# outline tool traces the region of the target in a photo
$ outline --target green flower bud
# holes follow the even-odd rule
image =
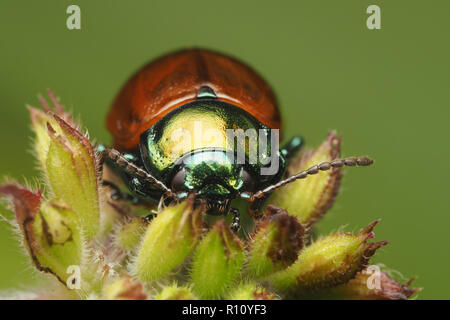
[[[378,248],[387,244],[387,242],[383,242],[367,243],[367,240],[373,237],[372,229],[376,225],[377,221],[355,234],[345,233],[330,235],[322,238],[305,248],[301,252],[296,262],[285,270],[276,273],[269,277],[269,281],[277,290],[290,295],[300,295],[308,292],[312,290],[329,287],[347,282],[360,270],[365,267],[369,259],[375,252]]]
[[[276,296],[274,293],[269,291],[265,288],[253,282],[249,282],[247,283],[242,283],[228,293],[226,299],[229,300],[275,300]]]
[[[51,140],[47,132],[47,123],[50,123],[53,128],[59,128],[57,124],[52,115],[45,113],[38,109],[28,106],[31,118],[32,127],[35,134],[34,145],[35,153],[38,160],[41,168],[45,168],[48,151],[50,144]]]
[[[164,288],[155,298],[155,300],[197,300],[197,298],[192,292],[190,288],[185,286],[181,287],[180,287],[175,284],[172,285]]]
[[[36,194],[19,186],[13,185],[5,185],[0,188],[0,194],[8,196],[12,199],[15,207],[16,219],[23,234],[25,245],[37,269],[41,271],[50,273],[54,275],[65,285],[70,275],[67,271],[70,266],[82,266],[83,243],[77,215],[72,210],[61,203],[56,201],[46,202],[42,202],[40,193]]]
[[[78,128],[72,117],[62,106],[51,90],[47,90],[52,103],[52,106],[48,104],[44,97],[40,96],[39,100],[44,112],[31,106],[27,106],[29,111],[33,130],[35,134],[34,145],[35,153],[41,168],[45,170],[46,164],[47,156],[51,140],[48,134],[47,123],[59,134],[62,134],[62,130],[53,116],[55,114],[62,119],[73,128]]]
[[[339,187],[342,175],[341,168],[333,168],[327,171],[320,171],[315,176],[311,176],[306,179],[293,182],[275,191],[268,200],[268,203],[287,210],[289,214],[298,218],[300,223],[310,226],[320,219],[327,210],[331,207],[338,192]],[[324,162],[328,162],[339,157],[341,137],[337,137],[335,133],[333,132],[328,134],[327,138],[316,151],[308,150],[302,151],[297,158],[294,159],[288,168],[289,175],[293,175],[312,166]]]
[[[54,118],[57,123],[56,129],[49,123],[47,123],[50,140],[46,162],[46,173],[51,188],[56,197],[61,199],[71,207],[79,216],[82,229],[87,239],[92,239],[98,231],[100,222],[99,201],[98,182],[96,162],[94,151],[87,138],[74,128],[70,126],[63,120],[55,115]]]
[[[255,278],[259,278],[283,269],[295,262],[300,251],[303,245],[303,240],[304,230],[302,226],[295,217],[288,215],[286,211],[273,206],[268,206],[266,214],[256,227],[256,232],[251,238],[248,251],[246,268],[249,275]]]
[[[223,295],[228,288],[239,275],[243,265],[244,259],[244,252],[242,243],[231,231],[223,219],[215,224],[210,232],[203,238],[195,252],[192,265],[191,281],[193,285],[193,291],[200,299],[213,299],[218,298]]]
[[[143,281],[152,281],[164,276],[183,262],[186,257],[192,252],[202,231],[202,217],[201,219],[202,208],[193,209],[193,197],[177,205],[168,207],[158,214],[158,216],[152,220],[146,231],[137,256],[134,267],[134,271],[139,278]]]

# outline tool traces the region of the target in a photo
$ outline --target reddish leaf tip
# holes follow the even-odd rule
[[[371,233],[372,233],[372,232],[374,228],[380,221],[379,219],[377,220],[376,220],[370,224],[366,227],[362,229],[362,230],[358,233],[362,235],[363,234],[367,234],[367,235]],[[373,235],[372,236],[373,238]]]
[[[38,210],[40,206],[42,194],[41,190],[35,193],[19,185],[11,184],[7,184],[0,187],[0,195],[2,195],[10,198],[14,204],[17,222],[21,225],[23,224],[23,221],[29,217],[34,215]]]

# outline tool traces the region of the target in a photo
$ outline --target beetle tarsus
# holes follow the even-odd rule
[[[233,232],[238,232],[241,226],[240,225],[240,213],[238,209],[234,208],[230,208],[230,212],[233,216],[233,221],[230,227]]]
[[[150,214],[148,215],[143,218],[146,223],[148,223],[152,221],[156,216],[156,214]]]

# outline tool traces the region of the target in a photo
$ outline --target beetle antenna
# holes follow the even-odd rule
[[[340,168],[344,166],[367,166],[372,164],[373,160],[365,155],[361,157],[352,157],[341,159],[336,159],[329,162],[323,162],[317,165],[315,165],[306,170],[282,180],[277,183],[267,187],[252,194],[248,199],[251,203],[252,202],[257,199],[260,199],[266,195],[283,186],[299,179],[304,179],[311,175],[317,174],[320,171],[325,171],[329,170],[333,168]]]
[[[102,168],[103,164],[106,159],[110,159],[112,161],[118,166],[128,173],[136,175],[144,179],[149,183],[159,189],[163,191],[169,197],[175,198],[174,193],[161,181],[154,177],[146,171],[141,168],[137,166],[122,155],[118,150],[109,147],[105,147],[100,153],[99,163],[99,167]]]

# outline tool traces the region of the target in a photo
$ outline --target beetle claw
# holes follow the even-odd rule
[[[235,222],[234,222],[230,225],[230,229],[234,232],[236,233],[237,232],[240,230],[240,224]]]
[[[240,213],[238,209],[234,208],[230,208],[230,211],[229,211],[233,216],[233,221],[230,226],[230,229],[234,232],[236,233],[237,232],[240,230]]]

